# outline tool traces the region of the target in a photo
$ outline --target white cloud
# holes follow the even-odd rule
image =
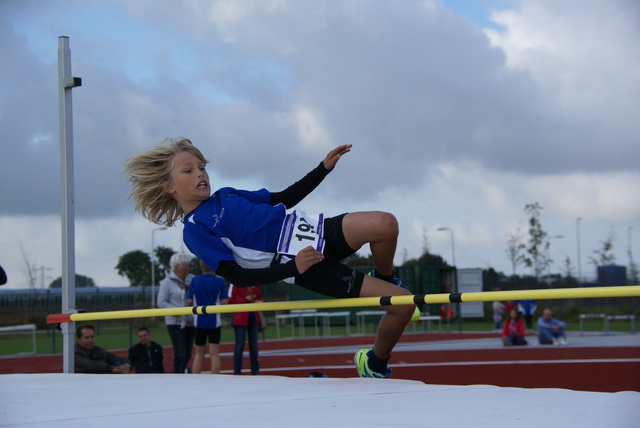
[[[624,223],[634,223],[640,219],[640,191],[637,186],[640,182],[640,173],[617,173],[613,174],[575,174],[541,177],[531,179],[526,182],[527,189],[537,200],[545,200],[548,209],[553,211],[554,215],[570,219],[580,217],[598,221],[606,221]]]
[[[305,106],[299,106],[295,109],[294,118],[297,126],[299,141],[307,148],[321,148],[327,151],[338,145],[332,141],[327,128],[323,125],[322,120],[318,115],[309,108]]]
[[[625,105],[638,107],[638,93],[637,81],[640,71],[640,56],[631,54],[640,36],[640,27],[636,24],[640,14],[640,6],[633,1],[612,2],[604,0],[591,1],[589,6],[578,0],[558,2],[533,0],[521,2],[518,10],[505,10],[496,12],[491,16],[495,22],[504,27],[504,31],[485,29],[493,45],[500,47],[507,54],[507,64],[511,67],[522,69],[530,73],[539,85],[555,96],[565,108],[581,112],[600,111],[603,106],[616,101]]]

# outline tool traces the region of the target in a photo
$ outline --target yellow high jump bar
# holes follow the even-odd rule
[[[318,309],[419,304],[431,304],[523,300],[527,299],[536,300],[616,297],[640,297],[640,285],[633,286],[570,288],[502,291],[459,293],[426,294],[395,296],[335,299],[258,303],[202,306],[188,307],[149,309],[79,313],[53,314],[48,315],[46,321],[50,324],[83,321],[118,319],[143,318],[162,316],[266,311],[310,309]]]

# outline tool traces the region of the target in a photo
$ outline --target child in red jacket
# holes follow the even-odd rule
[[[514,346],[527,345],[527,342],[524,337],[525,331],[525,326],[524,321],[520,317],[518,310],[514,308],[509,311],[509,319],[504,322],[502,337],[504,346]]]

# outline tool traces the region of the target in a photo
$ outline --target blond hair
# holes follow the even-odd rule
[[[133,201],[135,211],[140,213],[145,218],[156,224],[170,226],[184,217],[184,213],[175,199],[164,190],[162,183],[171,180],[170,174],[173,167],[173,160],[176,154],[186,152],[194,155],[206,164],[208,162],[197,148],[186,138],[175,139],[167,138],[162,143],[151,150],[133,156],[128,159],[123,169],[125,175],[132,184],[129,196]]]

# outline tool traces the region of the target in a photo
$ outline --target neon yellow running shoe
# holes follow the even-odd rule
[[[392,370],[388,368],[385,374],[378,373],[371,370],[368,365],[369,356],[372,351],[366,349],[362,349],[355,354],[354,359],[357,371],[360,377],[365,378],[388,378],[392,374]]]
[[[420,320],[421,314],[420,309],[419,311],[418,307],[415,307],[414,312],[410,320],[412,322],[417,322]]]

